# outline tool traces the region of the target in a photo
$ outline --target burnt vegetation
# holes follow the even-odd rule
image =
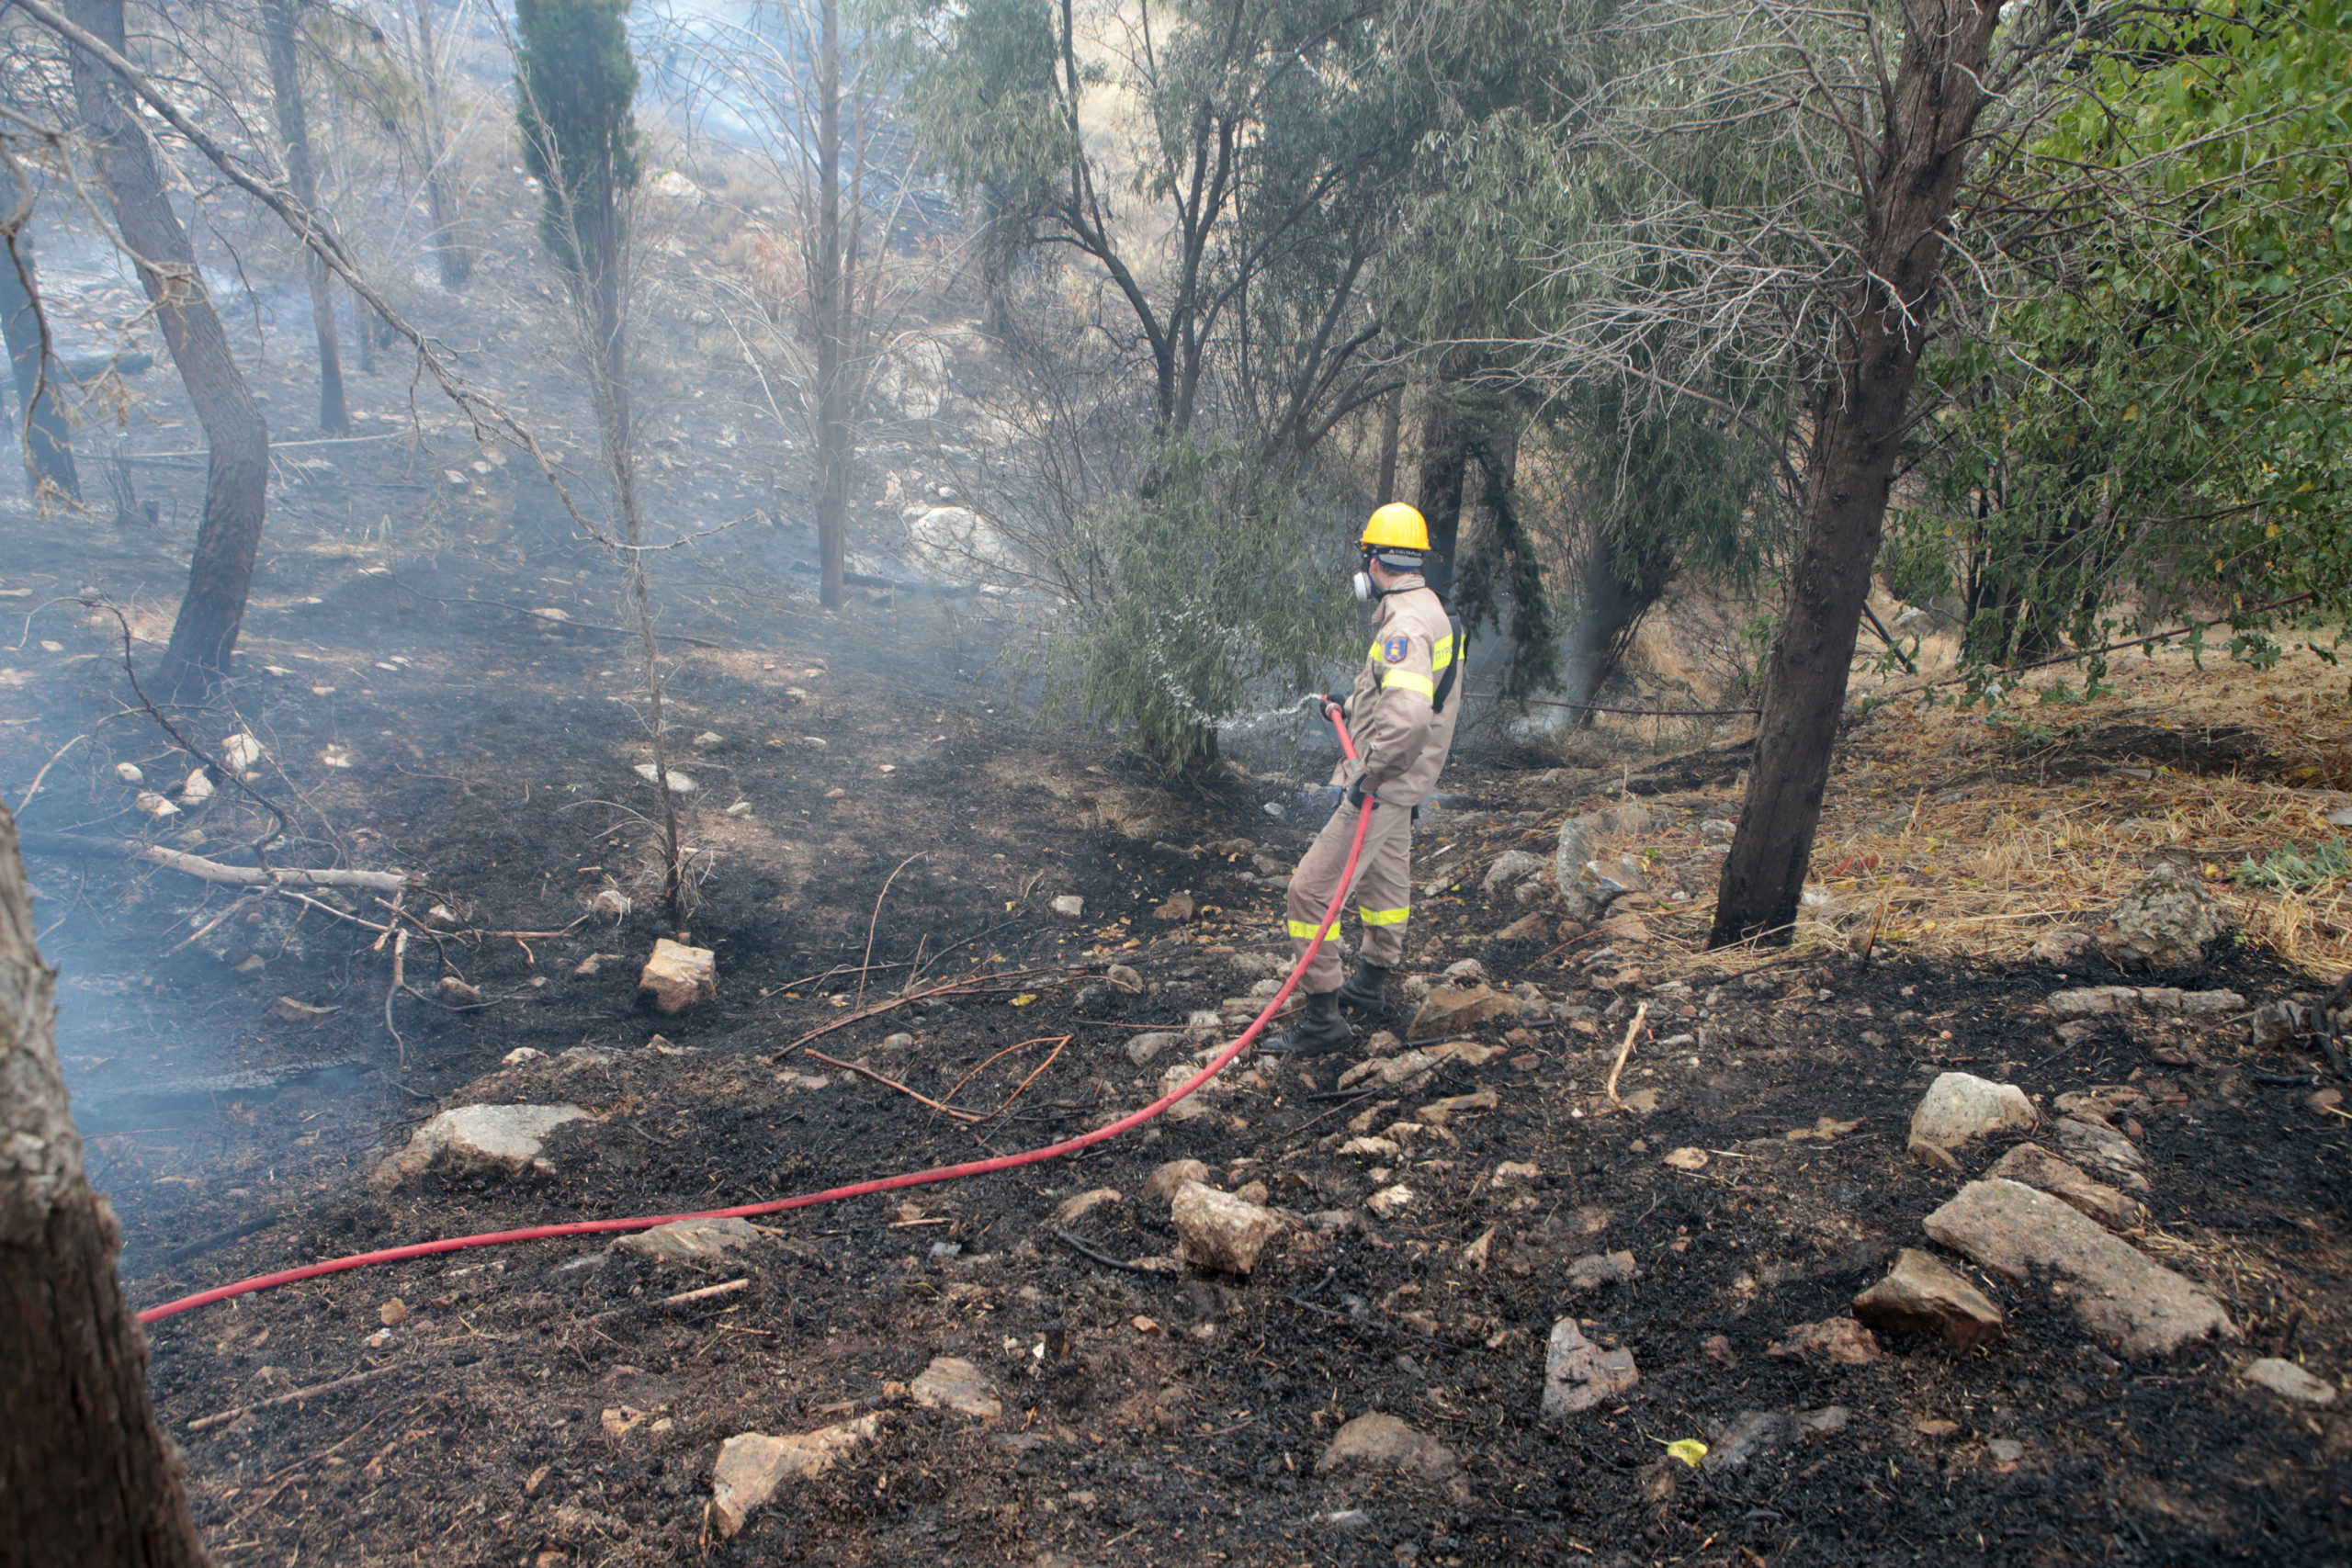
[[[2352,1551],[2352,1264],[2343,1209],[2352,1145],[2352,715],[2345,693],[2347,21],[2335,5],[1323,4],[876,0],[11,0],[0,13],[0,320],[21,490],[0,511],[0,1437],[1,1563],[1678,1563],[2335,1562]],[[1455,757],[1418,820],[1407,958],[1353,1053],[1295,1063],[1248,1054],[1148,1124],[1066,1160],[683,1229],[544,1238],[331,1274],[156,1319],[131,1314],[272,1270],[440,1237],[752,1205],[1076,1137],[1183,1084],[1271,1004],[1288,971],[1284,879],[1334,807],[1332,735],[1291,706],[1362,660],[1349,546],[1370,507],[1418,502],[1469,639]]]

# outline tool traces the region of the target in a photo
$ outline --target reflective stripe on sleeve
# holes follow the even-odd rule
[[[1383,688],[1403,688],[1416,692],[1433,702],[1435,698],[1435,684],[1430,676],[1397,668],[1391,668],[1385,672],[1382,682]]]
[[[1455,640],[1452,635],[1437,639],[1433,646],[1432,665],[1434,671],[1442,671],[1453,664],[1455,655]]]
[[[1395,908],[1376,909],[1359,907],[1357,912],[1362,923],[1366,926],[1381,927],[1401,925],[1407,922],[1411,909],[1409,906]]]
[[[1289,936],[1295,940],[1310,942],[1316,939],[1319,931],[1327,939],[1338,924],[1336,918],[1329,926],[1319,928],[1315,922],[1290,919],[1287,923]]]

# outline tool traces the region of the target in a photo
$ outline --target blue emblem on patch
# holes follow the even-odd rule
[[[1381,655],[1385,662],[1391,664],[1401,663],[1407,656],[1408,641],[1404,637],[1394,637],[1384,641],[1381,647]]]

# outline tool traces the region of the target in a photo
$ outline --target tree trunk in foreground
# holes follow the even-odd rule
[[[78,502],[80,491],[68,423],[61,402],[62,369],[47,353],[37,306],[38,286],[28,225],[17,232],[13,249],[0,248],[0,338],[5,340],[23,417],[21,456],[25,462],[28,493],[38,501],[44,488]]]
[[[828,608],[839,609],[844,599],[846,516],[852,482],[853,442],[847,395],[848,293],[843,254],[841,198],[840,60],[837,0],[820,0],[820,32],[816,86],[819,113],[817,145],[818,231],[811,288],[817,351],[816,505],[820,573],[820,603]]]
[[[295,0],[266,0],[265,25],[274,110],[285,152],[289,188],[306,214],[318,212],[318,190],[301,90]],[[320,368],[320,429],[325,434],[344,434],[349,427],[341,365],[332,282],[325,260],[307,249],[304,253]]]
[[[453,291],[464,286],[470,276],[472,255],[458,243],[453,230],[459,215],[455,196],[450,189],[444,140],[442,86],[432,27],[434,0],[413,0],[412,14],[417,47],[415,65],[424,101],[421,119],[425,171],[425,185],[432,231],[429,241],[435,254],[442,287]]]
[[[1447,384],[1441,382],[1429,390],[1420,418],[1419,457],[1415,502],[1428,526],[1431,553],[1424,570],[1427,582],[1442,596],[1449,596],[1453,580],[1463,501],[1475,434],[1447,397]]]
[[[44,1568],[196,1568],[208,1561],[187,1510],[177,1452],[158,1427],[146,1392],[146,1337],[121,1298],[113,1269],[119,1234],[106,1203],[88,1185],[54,1046],[52,975],[40,958],[14,818],[0,807],[0,1491],[9,1523],[0,1534],[0,1564]]]
[[[163,663],[164,681],[170,701],[198,702],[228,669],[244,612],[263,522],[268,467],[267,428],[232,354],[226,332],[209,300],[187,235],[171,206],[153,147],[124,103],[121,87],[103,63],[74,49],[72,72],[79,112],[100,152],[106,182],[119,228],[208,441],[209,455],[205,501],[188,583]],[[69,0],[70,19],[119,53],[126,49],[123,0]]]
[[[1861,278],[1846,290],[1838,361],[1822,394],[1806,471],[1809,493],[1799,547],[1768,670],[1754,764],[1734,840],[1722,874],[1710,946],[1755,938],[1784,943],[1792,932],[1819,818],[1859,629],[1882,534],[1898,446],[1944,250],[1942,231],[1954,209],[1973,123],[1986,99],[1981,85],[2000,9],[1998,0],[1906,0],[1904,50],[1861,204],[1864,231],[1856,256]]]

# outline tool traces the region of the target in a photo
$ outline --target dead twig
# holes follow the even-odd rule
[[[978,995],[1007,988],[1003,982],[1076,972],[1065,964],[981,974],[924,990],[903,995],[850,1013],[800,1035],[779,1050],[771,1060],[778,1060],[820,1038],[851,1025],[934,997],[953,995]]]
[[[89,739],[88,734],[78,734],[55,751],[37,773],[16,808],[16,815],[20,818],[38,792],[51,769],[73,748]]]
[[[818,1062],[859,1075],[915,1100],[928,1108],[967,1123],[974,1123],[987,1119],[980,1114],[959,1110],[932,1099],[901,1083],[862,1065],[829,1056],[810,1048],[805,1054]]]
[[[1101,1251],[1067,1230],[1054,1229],[1049,1233],[1054,1238],[1079,1254],[1104,1267],[1122,1271],[1148,1275],[1156,1271],[1117,1259]]]
[[[344,1391],[401,1370],[403,1363],[392,1362],[344,1377],[311,1385],[264,1400],[191,1420],[187,1428],[191,1431],[202,1431],[237,1419],[247,1415]]]
[[[900,862],[887,877],[878,894],[870,918],[865,950],[862,955],[856,1006],[863,1007],[865,988],[865,968],[871,964],[871,955],[880,910],[891,886],[902,870],[929,852],[917,852]]]
[[[399,1066],[405,1066],[405,1043],[394,1022],[394,1005],[397,996],[406,988],[403,975],[405,952],[409,937],[407,930],[403,928],[398,931],[393,940],[391,975],[384,1003],[383,1015],[387,1030],[395,1043]]]
[[[1627,1063],[1636,1037],[1646,1017],[1648,1004],[1646,1000],[1639,1004],[1629,1024],[1606,1082],[1605,1094],[1610,1105],[1618,1109],[1625,1109],[1625,1103],[1618,1095],[1618,1084],[1623,1071]]]

